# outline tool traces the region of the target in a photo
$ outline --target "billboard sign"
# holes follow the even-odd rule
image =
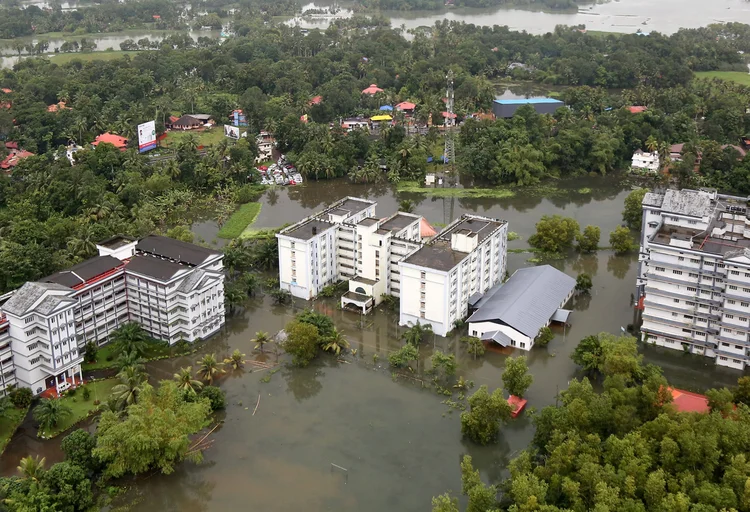
[[[240,136],[240,128],[237,126],[228,125],[224,125],[224,132],[225,136],[236,140],[239,140]]]
[[[155,121],[150,121],[138,125],[138,134],[139,152],[142,153],[156,148],[156,140]]]

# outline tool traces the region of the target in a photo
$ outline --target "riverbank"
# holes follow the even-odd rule
[[[109,61],[119,59],[128,56],[132,57],[144,51],[95,51],[93,52],[82,52],[60,53],[48,55],[48,59],[55,64],[62,65],[79,60],[84,62],[101,61]]]

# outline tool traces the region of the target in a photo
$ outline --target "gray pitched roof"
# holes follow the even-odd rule
[[[711,200],[709,194],[705,192],[685,189],[681,190],[670,190],[665,191],[663,202],[661,206],[663,211],[673,213],[696,217],[704,217],[709,215],[712,210]]]
[[[72,292],[71,288],[55,283],[49,283],[27,282],[19,289],[14,294],[3,306],[3,310],[8,313],[18,316],[22,316],[29,312],[31,307],[40,299],[43,297],[46,292],[51,290]],[[61,300],[54,300],[50,301],[45,299],[39,306],[45,305],[39,312],[45,314],[53,309]]]
[[[149,256],[135,255],[126,265],[126,270],[132,272],[155,278],[164,282],[169,281],[179,273],[190,271],[191,267],[154,257]]]
[[[204,271],[200,269],[195,269],[180,285],[177,289],[178,292],[187,293],[193,290],[195,287],[205,275]]]
[[[71,287],[83,284],[87,281],[119,267],[124,264],[118,259],[108,255],[106,256],[98,256],[85,261],[67,269],[56,273],[41,280],[44,282],[53,282],[65,286]]]
[[[222,253],[189,243],[162,236],[155,235],[151,235],[139,241],[136,247],[136,251],[162,257],[181,263],[187,264],[193,266],[199,265],[211,257]]]
[[[576,280],[562,272],[548,265],[523,268],[515,272],[508,281],[491,289],[478,304],[478,309],[467,321],[472,322],[493,321],[508,325],[529,337],[536,337],[540,329],[546,325],[565,299],[575,288]]]

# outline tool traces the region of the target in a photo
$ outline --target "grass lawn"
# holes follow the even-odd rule
[[[96,51],[98,52],[75,53],[62,53],[49,57],[50,61],[59,65],[66,64],[75,60],[80,60],[84,62],[103,60],[104,61],[108,61],[120,59],[126,55],[134,56],[141,52],[138,51]]]
[[[47,438],[54,437],[63,432],[78,422],[84,419],[93,411],[100,406],[94,404],[95,399],[104,402],[111,393],[112,388],[119,382],[115,379],[109,379],[86,384],[91,393],[89,400],[83,400],[82,391],[80,387],[74,396],[66,396],[60,399],[74,412],[68,417],[59,423],[55,430],[46,435]]]
[[[215,128],[199,130],[173,131],[168,132],[167,138],[161,142],[161,146],[169,148],[170,147],[176,146],[190,134],[194,135],[197,138],[198,146],[208,146],[215,145],[224,138],[223,128],[220,126],[213,127]]]
[[[240,238],[244,240],[263,239],[270,239],[275,237],[275,234],[279,232],[283,228],[253,228],[250,226],[241,233]]]
[[[698,78],[704,78],[711,79],[716,78],[728,81],[733,81],[745,86],[750,86],[750,73],[733,71],[706,71],[704,72],[695,72],[694,75]]]
[[[28,411],[28,408],[20,409],[13,407],[11,407],[0,416],[0,454],[4,450],[17,428],[24,419]]]
[[[255,221],[261,210],[261,203],[255,202],[250,202],[241,205],[224,224],[219,231],[217,236],[221,238],[232,239],[239,237],[247,227]]]
[[[105,369],[116,367],[116,346],[113,342],[108,344],[99,348],[97,352],[97,360],[93,363],[82,363],[82,370],[85,371]],[[150,360],[167,356],[173,356],[172,348],[164,343],[155,342],[149,343],[143,359]],[[176,348],[174,355],[178,355]]]

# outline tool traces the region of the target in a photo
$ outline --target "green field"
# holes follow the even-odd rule
[[[118,355],[116,343],[110,343],[98,349],[95,362],[91,363],[82,362],[82,367],[83,371],[99,370],[113,368],[117,366],[117,357]],[[143,359],[148,360],[158,359],[171,356],[178,353],[173,354],[172,349],[169,345],[154,340],[147,345]]]
[[[745,86],[750,86],[750,73],[731,71],[707,71],[703,72],[696,72],[694,73],[697,78],[715,79],[715,78],[727,81],[732,81]]]
[[[0,454],[4,450],[17,428],[23,421],[28,411],[28,408],[20,409],[13,407],[11,407],[0,415]]]
[[[66,53],[58,54],[48,57],[50,61],[59,65],[66,64],[75,60],[80,60],[84,62],[97,61],[107,61],[119,59],[127,55],[134,56],[141,52],[138,51],[95,51],[97,52],[75,53]]]
[[[63,432],[78,422],[84,419],[93,411],[99,408],[99,405],[93,405],[96,400],[103,402],[108,398],[111,393],[112,388],[119,382],[115,379],[109,379],[86,384],[91,394],[89,400],[83,400],[82,391],[78,388],[74,396],[64,396],[61,400],[72,410],[72,414],[59,423],[53,431],[48,433],[44,433],[47,438],[54,437]]]
[[[169,131],[167,138],[160,143],[162,147],[171,147],[179,145],[179,143],[191,134],[196,137],[199,146],[209,146],[214,145],[221,141],[224,137],[224,133],[222,127],[214,127],[214,128],[198,130],[176,131]]]
[[[261,203],[251,202],[240,206],[224,224],[219,231],[217,237],[228,239],[233,239],[238,237],[255,221],[261,210]]]

